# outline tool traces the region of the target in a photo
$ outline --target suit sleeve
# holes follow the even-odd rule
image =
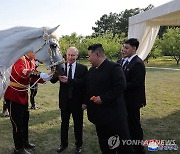
[[[124,92],[124,91],[126,87],[126,83],[124,74],[120,66],[119,65],[118,63],[113,69],[112,67],[112,71],[111,75],[112,73],[111,79],[110,79],[112,83],[111,84],[111,88],[106,92],[100,95],[100,97],[103,103],[111,102],[111,101],[115,99]]]
[[[52,83],[57,83],[55,82],[59,81],[58,75],[56,74],[55,73],[50,81]]]
[[[69,80],[68,82],[68,86],[73,87],[81,87],[85,85],[86,75],[88,71],[87,67],[85,65],[82,70],[81,78],[77,78]]]

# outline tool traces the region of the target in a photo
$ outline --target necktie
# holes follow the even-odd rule
[[[72,98],[73,88],[74,87],[68,87],[68,98],[71,99]],[[72,64],[69,64],[69,70],[68,75],[68,79],[72,79]]]
[[[72,79],[72,64],[69,64],[69,70],[68,75],[68,79]]]
[[[125,61],[124,57],[121,61],[121,66],[123,66],[123,62]]]
[[[122,66],[123,70],[127,70],[126,69],[129,63],[127,59],[123,66],[123,68]]]

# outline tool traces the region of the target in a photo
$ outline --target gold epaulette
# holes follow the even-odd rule
[[[25,85],[14,82],[10,81],[10,86],[14,86],[13,87],[26,89],[30,86],[29,85]]]

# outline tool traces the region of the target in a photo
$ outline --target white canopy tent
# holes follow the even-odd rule
[[[129,19],[128,38],[136,38],[140,41],[140,45],[138,50],[137,53],[143,60],[147,57],[155,41],[155,39],[158,33],[160,26],[179,26],[180,24],[180,0],[174,0],[170,2],[155,8],[139,14],[131,17]]]

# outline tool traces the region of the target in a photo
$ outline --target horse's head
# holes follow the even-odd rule
[[[50,69],[50,68],[54,70],[55,67],[55,70],[58,74],[63,75],[64,73],[65,68],[64,59],[61,53],[60,52],[59,43],[58,45],[58,40],[55,35],[52,35],[52,33],[59,27],[55,27],[55,28],[47,30],[48,29],[44,29],[44,36],[43,34],[44,43],[39,49],[35,51],[35,54],[36,58],[46,64],[47,68]]]

